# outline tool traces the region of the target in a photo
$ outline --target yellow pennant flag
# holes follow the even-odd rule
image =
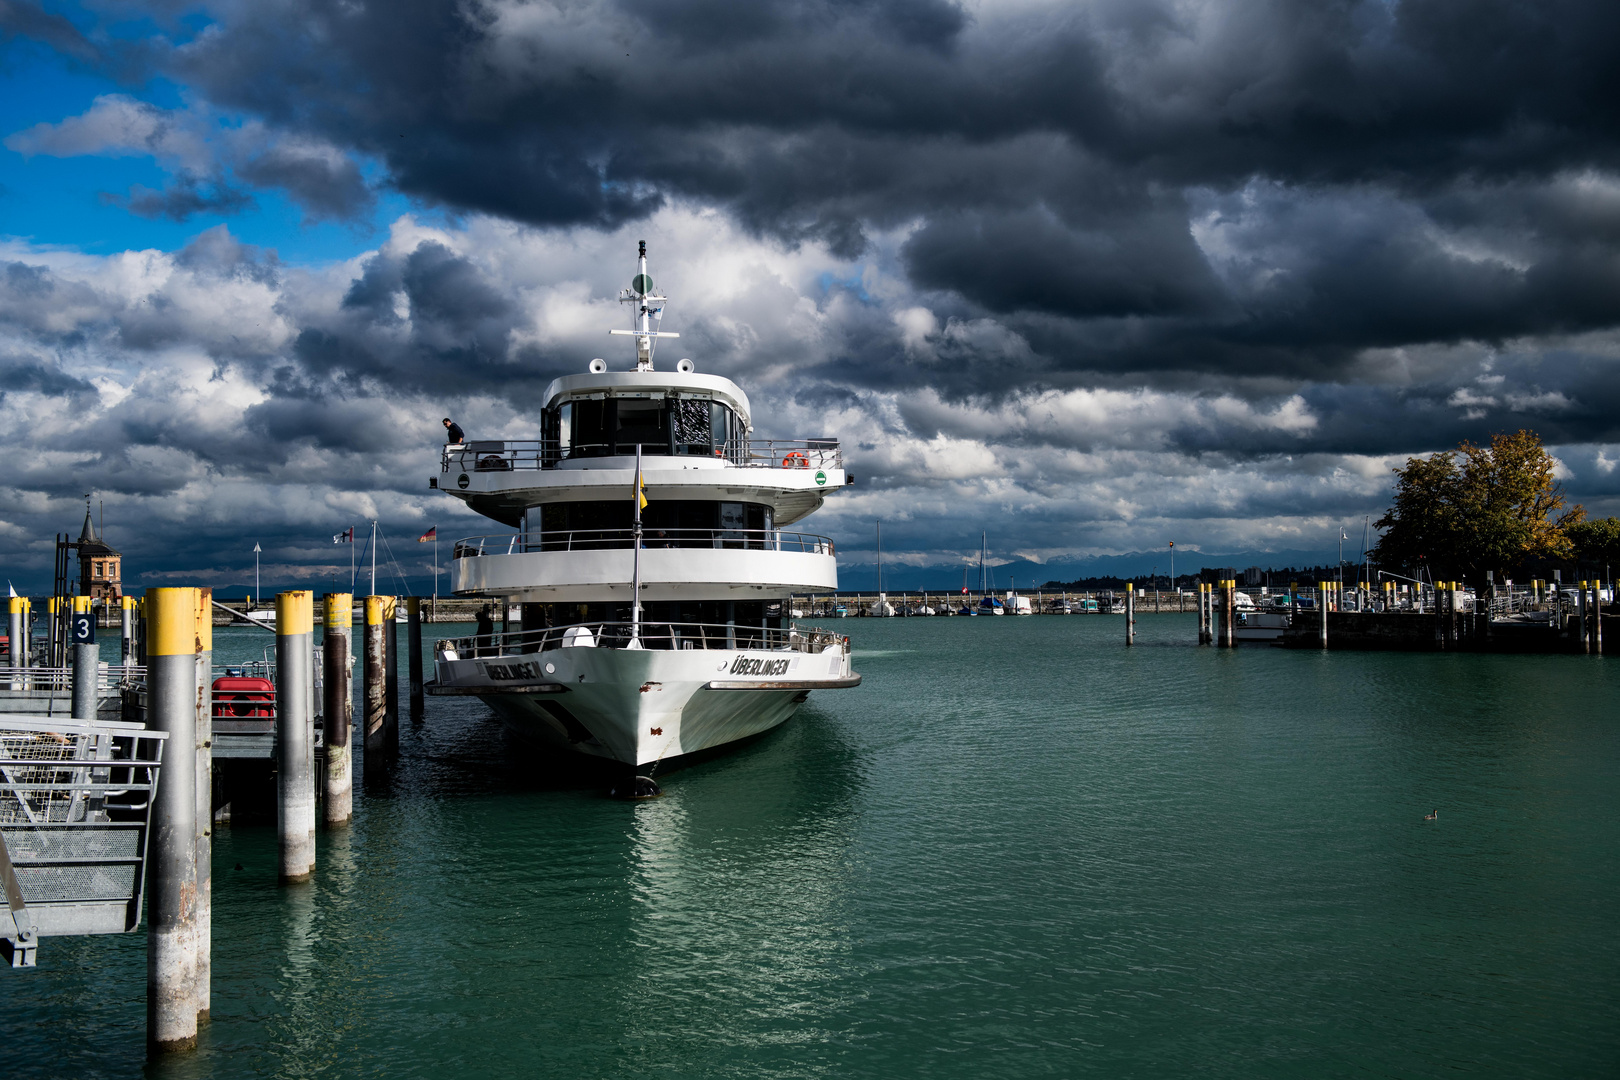
[[[645,481],[638,469],[637,478],[637,494],[640,509],[645,510],[648,505],[648,500],[645,493]]]

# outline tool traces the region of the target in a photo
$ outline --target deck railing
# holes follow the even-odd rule
[[[663,529],[643,528],[641,549],[727,549],[800,552],[835,556],[834,542],[829,538],[813,534],[775,530],[727,529]],[[550,530],[511,534],[493,534],[463,538],[454,543],[452,558],[459,559],[542,551],[551,552],[628,549],[634,545],[634,532],[629,529],[581,529],[577,530]]]
[[[73,667],[52,667],[38,666],[22,667],[0,666],[0,690],[23,690],[66,694],[72,692]],[[97,693],[106,694],[136,686],[144,680],[146,668],[140,666],[107,665],[99,667],[97,678]]]
[[[639,630],[640,645],[647,650],[776,650],[815,654],[843,645],[844,637],[823,628],[773,627],[755,625],[651,621],[642,621]],[[585,647],[624,649],[632,640],[632,624],[624,621],[593,621],[526,631],[498,632],[438,641],[436,651],[442,660],[492,658],[516,654],[537,653],[560,648]]]
[[[444,447],[440,469],[443,474],[551,469],[566,461],[606,457],[634,457],[636,443],[562,445],[552,440],[476,440]],[[640,443],[646,468],[656,468],[659,457],[696,457],[721,460],[740,467],[822,470],[843,468],[840,444],[837,439],[807,439],[799,440],[755,440],[729,445],[667,443]]]

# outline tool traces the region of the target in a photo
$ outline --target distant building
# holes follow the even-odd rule
[[[1264,571],[1258,567],[1251,567],[1245,569],[1243,573],[1243,579],[1246,587],[1253,587],[1262,585],[1264,582]]]
[[[121,578],[121,553],[107,545],[96,533],[91,515],[87,509],[84,525],[76,546],[81,576],[79,594],[112,605],[120,603],[122,597]]]

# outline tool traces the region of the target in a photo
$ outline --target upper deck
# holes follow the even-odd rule
[[[746,395],[728,379],[685,372],[599,372],[556,379],[548,389],[540,438],[524,440],[474,440],[444,447],[436,487],[465,500],[472,509],[505,524],[518,526],[526,510],[549,503],[628,497],[639,446],[648,498],[755,502],[772,507],[775,525],[787,525],[816,510],[829,492],[850,483],[837,439],[763,440],[752,438]]]
[[[636,305],[636,329],[608,331],[636,338],[636,369],[608,372],[606,360],[592,359],[588,372],[556,378],[547,388],[536,439],[476,440],[445,446],[439,474],[429,484],[464,500],[470,508],[501,523],[534,531],[574,527],[603,527],[602,518],[621,517],[613,501],[630,502],[638,454],[647,500],[668,502],[662,510],[678,527],[706,527],[745,520],[765,529],[791,524],[817,509],[829,493],[850,483],[837,439],[755,440],[748,396],[729,378],[697,373],[691,360],[682,358],[672,371],[654,371],[652,360],[657,341],[680,336],[657,329],[665,298],[654,291],[642,243],[637,275],[619,300]]]

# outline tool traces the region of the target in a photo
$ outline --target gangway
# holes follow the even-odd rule
[[[30,715],[0,715],[0,878],[10,917],[0,916],[0,951],[13,967],[34,967],[38,938],[128,932],[140,924],[151,816],[160,772],[161,744],[169,734],[122,721],[60,720]]]

